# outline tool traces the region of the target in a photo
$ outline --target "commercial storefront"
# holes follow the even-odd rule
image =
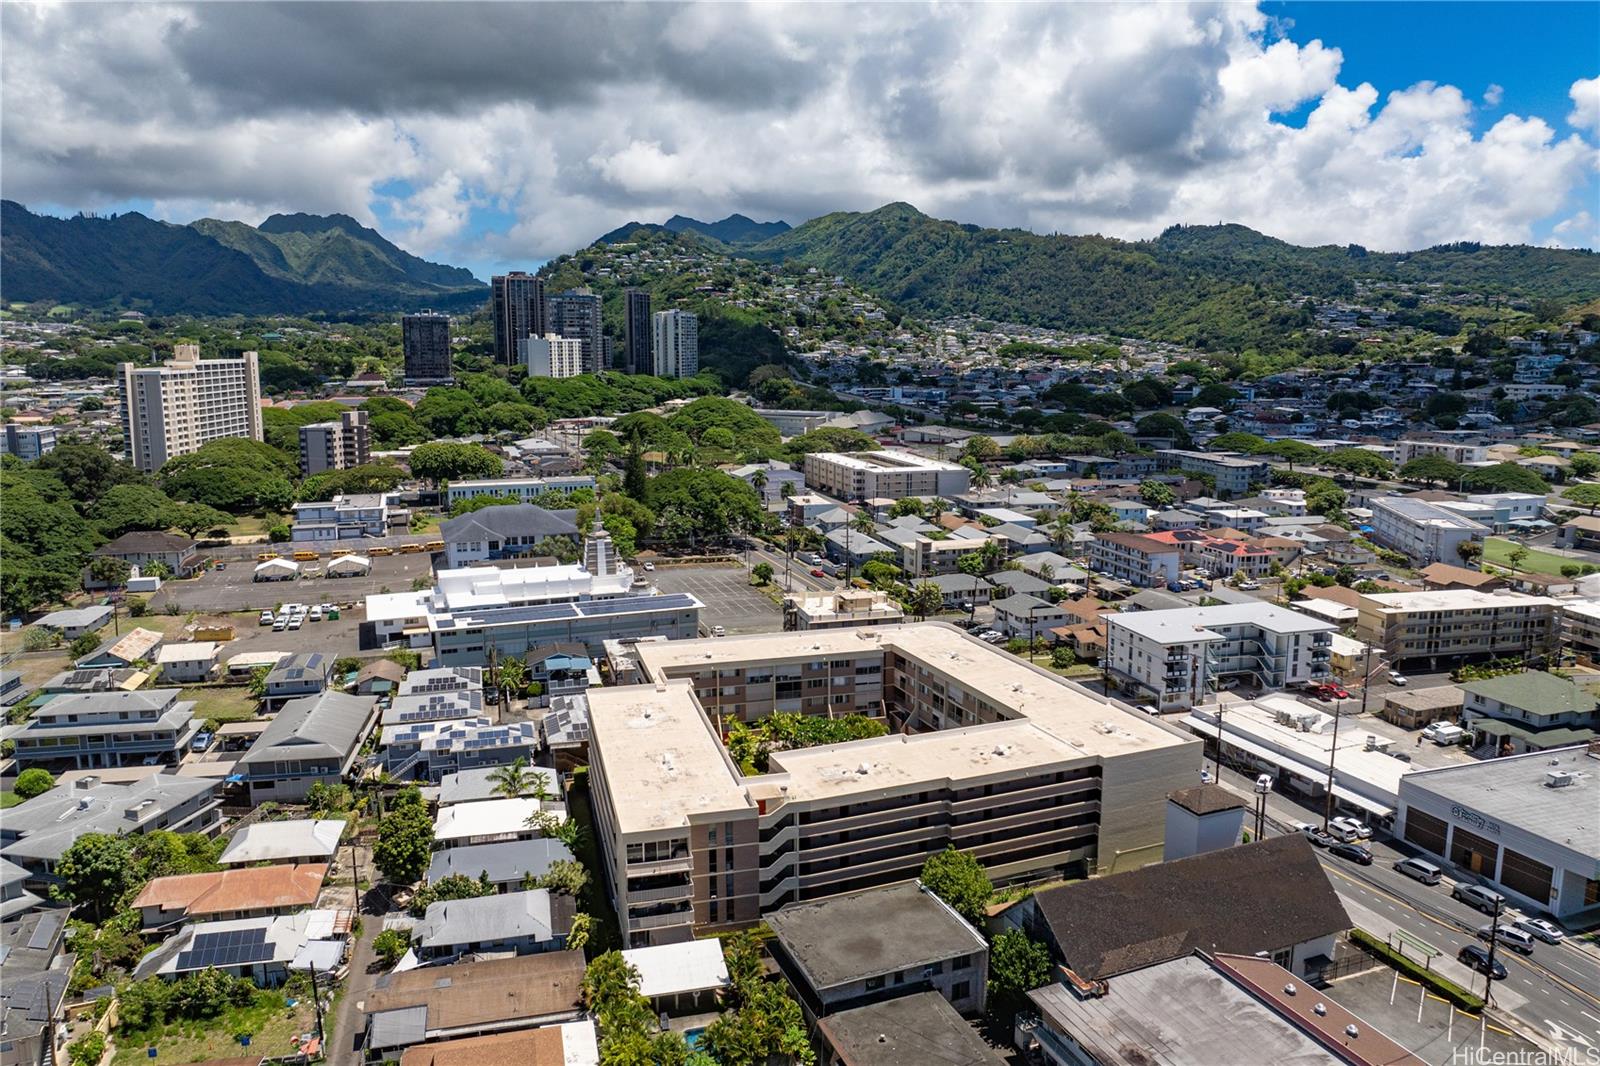
[[[1396,835],[1454,866],[1457,876],[1483,883],[1507,895],[1516,906],[1568,918],[1600,914],[1600,822],[1594,817],[1600,806],[1600,743],[1410,773],[1401,778]]]

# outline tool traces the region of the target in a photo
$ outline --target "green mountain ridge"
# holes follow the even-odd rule
[[[466,269],[431,263],[409,254],[347,215],[273,215],[256,228],[240,222],[204,219],[185,225],[156,221],[136,212],[107,218],[80,216],[68,220],[36,215],[11,200],[0,203],[0,298],[8,302],[47,300],[58,303],[131,307],[149,311],[211,314],[416,309],[427,305],[449,310],[477,306],[488,292]]]

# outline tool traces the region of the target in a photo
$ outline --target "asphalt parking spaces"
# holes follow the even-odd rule
[[[701,615],[702,628],[708,630],[720,624],[729,633],[756,633],[780,631],[782,627],[782,610],[761,590],[750,585],[749,573],[741,566],[699,566],[659,567],[644,576],[663,592],[687,592],[697,597],[704,605]]]
[[[366,576],[345,578],[302,577],[295,580],[254,582],[254,561],[229,563],[225,569],[212,569],[193,579],[169,581],[150,600],[151,611],[164,611],[169,603],[177,603],[181,612],[220,613],[268,609],[283,601],[360,603],[366,596],[386,591],[399,592],[410,590],[413,581],[420,578],[432,581],[432,557],[425,553],[371,557],[371,569]],[[304,564],[302,568],[324,571],[330,559],[326,557]]]
[[[1453,1063],[1516,1061],[1515,1053],[1528,1054],[1537,1051],[1534,1045],[1491,1021],[1465,1014],[1385,965],[1364,973],[1334,980],[1328,993],[1346,1008],[1428,1062],[1440,1066]],[[1482,980],[1474,988],[1481,991]]]

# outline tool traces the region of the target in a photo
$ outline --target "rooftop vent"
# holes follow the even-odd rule
[[[1297,994],[1297,986],[1292,982],[1285,984],[1283,989],[1284,995],[1293,996]]]
[[[1004,757],[1009,755],[1012,749],[1010,745],[1004,744],[997,744],[993,749],[992,753],[997,756]]]
[[[1560,788],[1569,786],[1573,780],[1573,776],[1569,771],[1561,770],[1547,771],[1545,783],[1548,788]]]
[[[1346,1036],[1352,1039],[1359,1037],[1360,1033],[1359,1027],[1352,1023],[1346,1026],[1344,1031]]]
[[[1312,1009],[1314,1013],[1319,1016],[1326,1016],[1327,1012],[1327,1008],[1325,1004],[1321,1002],[1317,1002]]]
[[[856,772],[859,775],[865,775],[869,773],[871,769],[871,763],[863,762],[858,765]]]

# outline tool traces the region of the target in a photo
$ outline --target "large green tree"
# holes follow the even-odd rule
[[[56,864],[54,872],[61,882],[56,891],[74,905],[84,907],[97,921],[102,920],[114,911],[124,894],[133,884],[132,841],[128,838],[106,833],[87,833],[75,839]]]
[[[408,456],[408,463],[413,474],[437,484],[446,480],[492,478],[500,476],[503,464],[498,456],[479,445],[442,442],[418,445]]]
[[[670,534],[686,536],[692,543],[704,538],[718,540],[737,530],[755,530],[761,527],[763,513],[760,499],[748,483],[716,470],[683,468],[665,472],[652,479],[647,486],[646,502],[658,519],[657,535],[668,536],[661,526],[671,522],[675,524]]]
[[[297,463],[284,453],[262,442],[241,438],[228,438],[208,442],[195,452],[170,459],[158,472],[161,488],[174,499],[200,504],[233,514],[264,510],[283,511],[292,503],[294,497],[293,482],[297,475]]]
[[[388,882],[407,886],[418,881],[428,868],[434,837],[434,822],[421,800],[400,802],[380,821],[378,836],[373,853],[373,861]]]
[[[1011,1015],[1026,1004],[1026,993],[1049,983],[1052,977],[1052,962],[1048,947],[1017,929],[1008,929],[996,935],[990,945],[988,986],[991,1011]]]
[[[987,905],[993,894],[993,886],[980,864],[968,853],[952,847],[927,858],[920,874],[921,883],[980,931],[984,930],[987,920]]]
[[[1455,485],[1465,476],[1465,468],[1442,457],[1429,455],[1415,458],[1402,465],[1396,475],[1400,480],[1411,483],[1426,484],[1439,482]]]
[[[1513,462],[1503,462],[1486,467],[1476,467],[1468,469],[1460,480],[1463,490],[1478,493],[1505,493],[1512,492],[1544,495],[1551,491],[1550,484],[1532,470]]]

